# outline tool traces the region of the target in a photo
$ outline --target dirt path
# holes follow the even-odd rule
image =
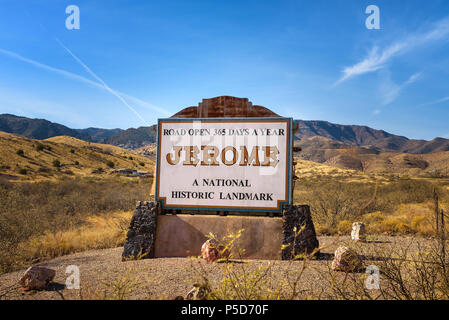
[[[94,250],[61,257],[39,264],[56,270],[55,283],[46,291],[22,294],[16,285],[24,270],[5,274],[0,276],[0,299],[87,299],[120,298],[120,292],[124,293],[122,297],[133,299],[170,299],[176,296],[185,295],[192,287],[198,275],[191,266],[199,263],[189,258],[164,258],[122,262],[121,258],[122,248],[112,248],[114,249]],[[364,255],[366,264],[374,264],[382,258],[372,253],[381,251],[385,252],[425,242],[428,240],[399,237],[379,236],[369,238],[367,243],[352,243],[348,237],[319,237],[320,245],[325,247],[321,250],[323,259],[309,261],[309,265],[301,279],[300,286],[303,297],[315,298],[320,288],[324,289],[329,285],[324,278],[333,257],[333,253],[338,245],[347,245],[356,249],[358,253]],[[244,262],[241,266],[255,271],[258,267],[274,263],[269,279],[275,285],[287,277],[293,278],[295,272],[300,270],[303,262],[253,260]],[[80,271],[81,290],[66,289],[64,285],[69,274],[64,273],[68,265],[77,265]],[[223,264],[209,264],[200,262],[214,287],[223,278]]]

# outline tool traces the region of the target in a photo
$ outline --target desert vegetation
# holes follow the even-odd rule
[[[430,236],[434,234],[435,209],[434,200],[435,194],[437,194],[440,207],[447,212],[449,208],[449,181],[436,179],[432,180],[403,177],[388,179],[382,176],[359,180],[346,176],[339,177],[326,175],[304,177],[297,181],[294,196],[295,203],[310,204],[313,218],[318,234],[328,235],[349,234],[353,221],[361,221],[366,223],[368,233],[377,234],[385,233],[392,234]]]
[[[147,199],[151,185],[151,180],[110,177],[102,180],[90,178],[62,178],[54,181],[28,182],[11,182],[5,179],[0,179],[0,269],[1,273],[23,267],[31,263],[61,255],[96,248],[108,248],[123,244],[131,215],[137,201]]]

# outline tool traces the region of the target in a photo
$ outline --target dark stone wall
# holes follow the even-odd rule
[[[153,258],[154,256],[154,247],[156,232],[156,226],[158,206],[155,202],[139,201],[134,212],[128,231],[126,241],[122,255],[122,259]]]
[[[282,260],[289,260],[300,254],[312,254],[319,246],[314,226],[310,212],[310,207],[306,205],[295,206],[294,204],[289,206],[284,206],[283,219],[284,219],[283,234],[283,246],[287,246],[282,251],[281,256]],[[301,232],[295,236],[294,228],[296,227],[297,232],[303,228]],[[316,255],[320,254],[317,250]]]

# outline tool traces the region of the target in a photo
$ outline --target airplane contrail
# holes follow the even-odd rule
[[[82,82],[87,84],[107,91],[111,93],[115,96],[121,101],[146,124],[148,125],[146,121],[139,115],[135,109],[130,106],[122,97],[123,96],[142,106],[143,106],[166,116],[170,116],[172,114],[166,110],[153,105],[142,100],[127,94],[117,91],[113,90],[108,86],[97,76],[88,68],[90,74],[99,82],[93,81],[89,79],[74,73],[61,69],[50,66],[28,58],[22,56],[14,52],[0,48],[0,53],[20,61],[25,62],[39,68],[52,72],[59,74],[68,78]],[[82,63],[82,61],[77,58],[76,60]]]
[[[129,105],[123,97],[111,88],[98,76],[70,50],[57,38],[55,38],[55,39],[78,63],[92,76],[103,85],[104,88],[109,92],[116,97],[130,110],[140,119],[148,126],[150,125],[146,122],[146,121],[134,108]]]

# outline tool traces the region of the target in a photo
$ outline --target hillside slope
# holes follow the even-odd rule
[[[154,143],[156,140],[156,133],[155,126],[146,127],[132,128],[125,130],[105,140],[104,142],[110,144],[118,146],[125,147],[129,149],[136,149],[148,144]]]
[[[118,128],[114,129],[105,129],[97,128],[89,127],[91,128],[81,129],[75,129],[76,131],[85,136],[88,136],[92,142],[103,142],[107,139],[123,131],[123,130]]]
[[[43,119],[33,119],[7,114],[0,114],[0,131],[21,135],[33,139],[44,139],[55,136],[63,136],[61,135],[71,136],[79,139],[90,140],[89,136],[60,124],[51,122]]]
[[[339,142],[349,145],[358,146],[368,146],[377,148],[383,151],[424,154],[428,153],[437,152],[449,151],[449,139],[440,138],[436,138],[430,141],[409,139],[405,137],[392,134],[382,130],[377,130],[366,126],[334,124],[326,121],[313,121],[295,120],[299,127],[298,131],[295,135],[295,140],[300,140],[316,136],[324,137]]]
[[[302,151],[295,155],[301,159],[315,162],[338,168],[355,170],[370,173],[398,174],[417,175],[440,176],[449,176],[449,151],[426,153],[428,154],[414,154],[394,152],[383,152],[380,148],[349,145],[327,138],[321,137],[311,137],[295,142],[295,146],[301,147]]]
[[[61,176],[94,176],[99,177],[112,172],[113,168],[124,168],[152,172],[154,167],[153,161],[138,154],[115,146],[91,143],[68,136],[56,137],[41,141],[7,133],[0,132],[0,175],[7,178],[24,180],[49,179]],[[55,160],[60,162],[60,166],[55,166]],[[22,155],[19,150],[23,151]]]

